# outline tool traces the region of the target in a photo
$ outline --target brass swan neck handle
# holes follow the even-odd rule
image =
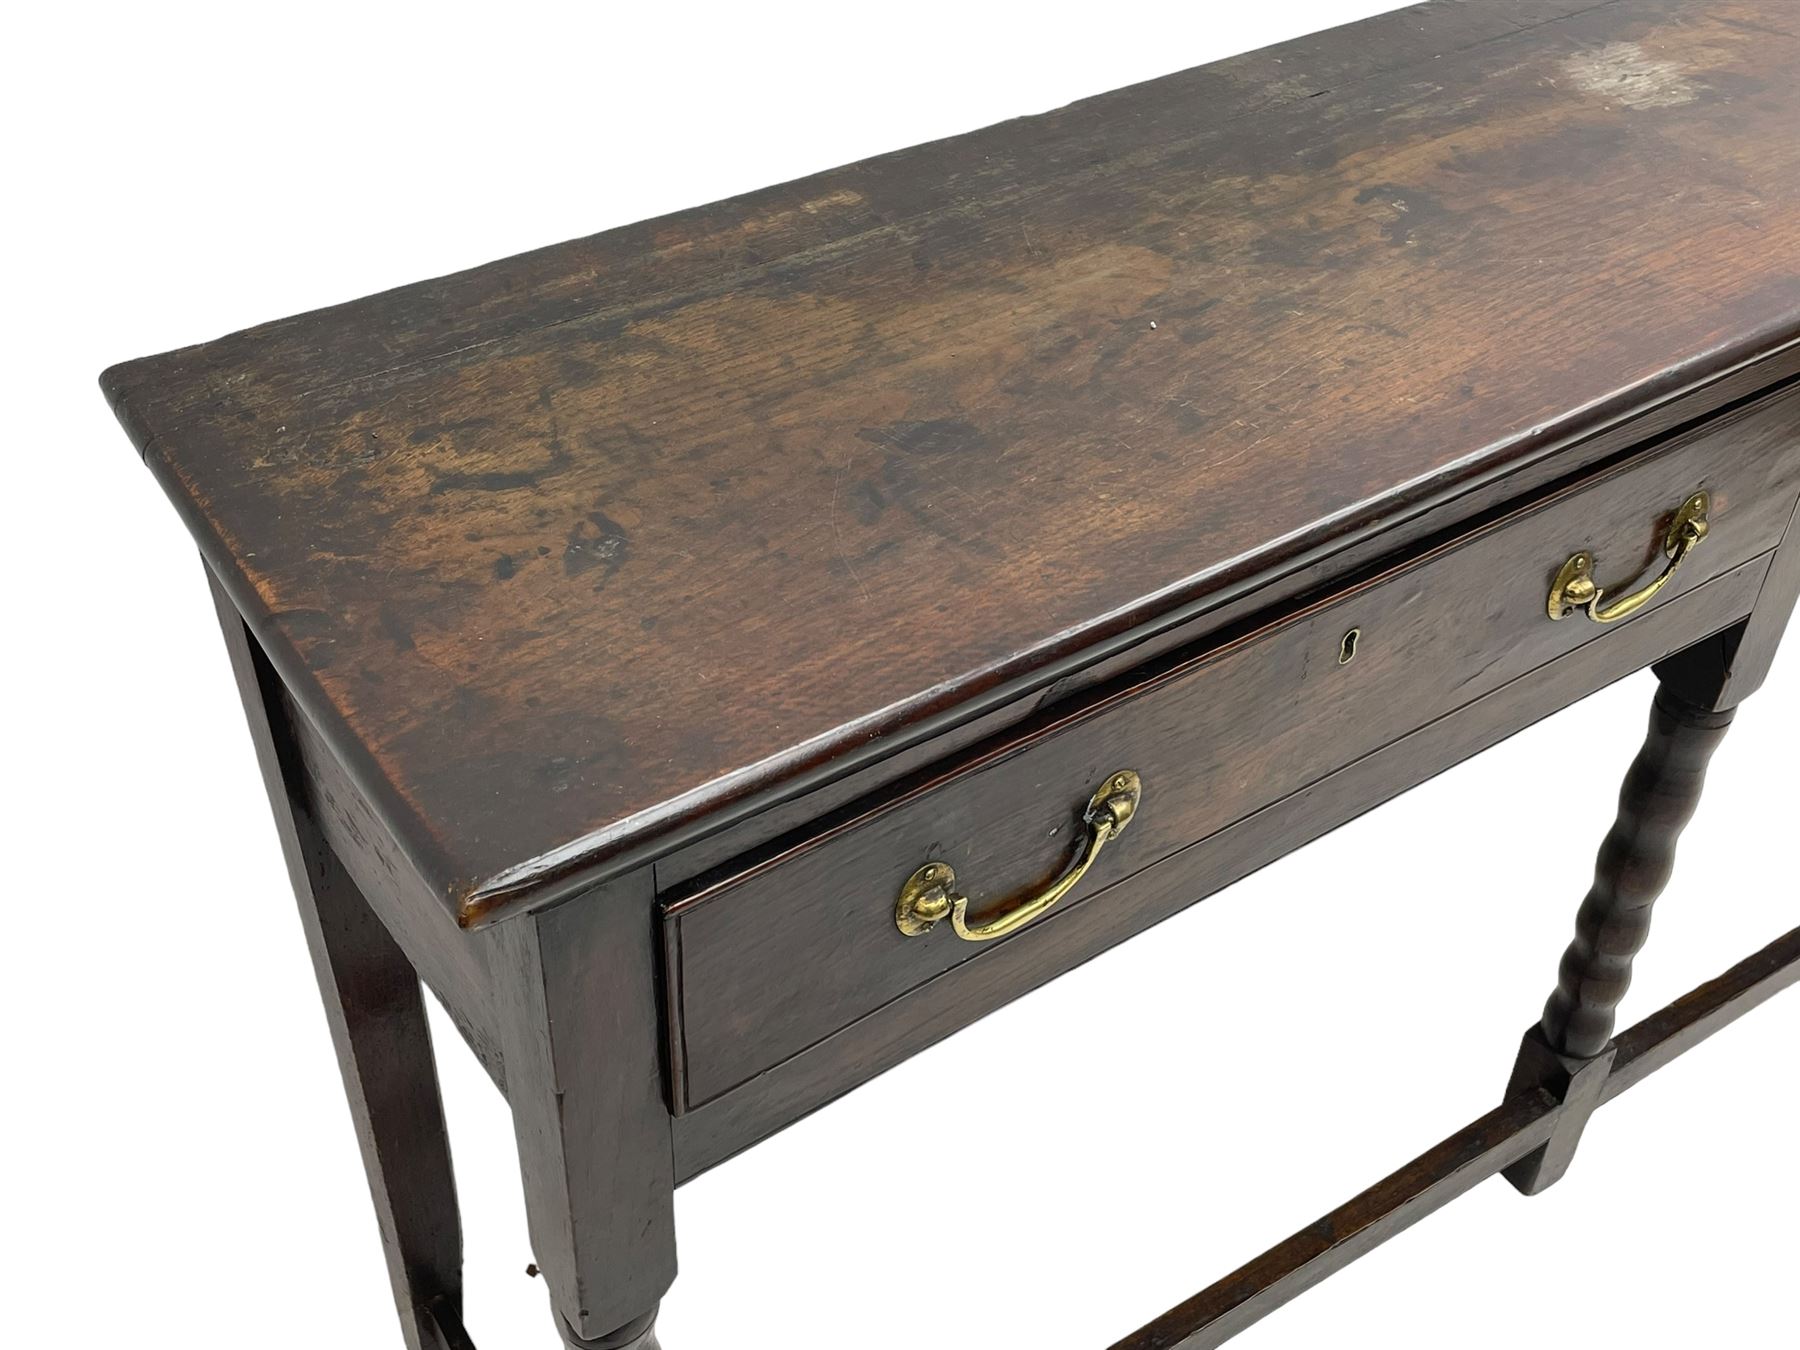
[[[1047,889],[1008,908],[1001,916],[985,924],[971,925],[967,919],[968,897],[955,892],[956,875],[949,863],[929,862],[913,873],[901,890],[895,909],[895,923],[901,933],[911,938],[928,932],[946,916],[959,939],[971,942],[990,941],[1020,930],[1052,907],[1082,881],[1107,844],[1124,831],[1136,813],[1142,797],[1141,781],[1135,771],[1124,770],[1111,774],[1091,798],[1082,817],[1090,834],[1077,860]]]
[[[1594,555],[1584,550],[1571,555],[1558,571],[1550,589],[1547,607],[1550,619],[1558,621],[1583,608],[1594,622],[1607,625],[1639,611],[1666,587],[1688,556],[1709,534],[1710,495],[1704,491],[1695,493],[1678,509],[1663,539],[1663,550],[1669,561],[1661,573],[1646,586],[1603,607],[1604,590],[1593,581]]]

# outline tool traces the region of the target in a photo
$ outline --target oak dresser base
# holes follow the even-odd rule
[[[1496,1172],[1530,1196],[1566,1175],[1592,1112],[1800,976],[1800,928],[1618,1036],[1613,1025],[1715,746],[1767,672],[1800,590],[1800,109],[1788,0],[1436,0],[1008,124],[110,368],[102,387],[200,547],[287,862],[361,1151],[407,1350],[466,1350],[461,1220],[423,990],[434,994],[511,1107],[533,1259],[569,1350],[657,1350],[656,1318],[676,1275],[675,1187],[992,1011],[1542,718],[1648,666],[1660,687],[1546,1008],[1521,1040],[1500,1105],[1348,1203],[1118,1343],[1116,1350],[1213,1347]]]

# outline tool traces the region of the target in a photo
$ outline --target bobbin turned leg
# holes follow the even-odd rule
[[[1557,985],[1538,1024],[1526,1034],[1506,1092],[1509,1097],[1530,1086],[1544,1087],[1565,1104],[1554,1134],[1545,1146],[1505,1170],[1506,1178],[1524,1194],[1536,1194],[1563,1175],[1610,1070],[1615,1012],[1630,983],[1633,960],[1648,936],[1652,906],[1671,876],[1678,837],[1698,805],[1708,761],[1732,720],[1734,709],[1713,710],[1688,701],[1666,683],[1658,688],[1645,744],[1627,773],[1620,796],[1618,815],[1599,852],[1594,883],[1578,913],[1575,937],[1562,958]]]

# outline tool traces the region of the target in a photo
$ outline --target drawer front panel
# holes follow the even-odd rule
[[[1735,411],[1322,601],[1037,725],[787,852],[669,905],[675,1108],[705,1103],[951,968],[1007,943],[1032,941],[1031,927],[995,943],[961,941],[946,920],[923,936],[903,937],[893,918],[902,884],[928,861],[952,867],[972,925],[992,920],[1069,869],[1090,834],[1081,816],[1095,790],[1122,769],[1140,775],[1143,799],[1128,828],[1108,844],[1061,906],[1071,905],[1586,643],[1602,641],[1636,620],[1601,626],[1579,613],[1554,624],[1545,612],[1550,583],[1573,552],[1588,551],[1609,604],[1664,566],[1663,536],[1678,507],[1699,489],[1709,493],[1707,536],[1644,613],[1764,553],[1778,542],[1800,488],[1800,398],[1785,391]],[[1345,635],[1356,630],[1354,654],[1345,662]]]
[[[1077,905],[1051,912],[1030,940],[996,943],[991,954],[945,973],[675,1122],[676,1175],[685,1181],[1046,982],[1396,795],[1582,697],[1719,630],[1719,619],[1740,619],[1756,603],[1771,557],[1766,555],[1646,612],[1607,642],[1589,644],[1372,753]],[[1431,885],[1431,876],[1395,876],[1398,884]]]

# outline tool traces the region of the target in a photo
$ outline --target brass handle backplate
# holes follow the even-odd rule
[[[1691,496],[1676,513],[1663,539],[1663,552],[1669,561],[1660,574],[1640,589],[1603,607],[1604,590],[1595,583],[1593,573],[1595,557],[1585,550],[1571,555],[1558,571],[1550,589],[1547,607],[1550,619],[1558,621],[1583,608],[1593,621],[1604,624],[1614,622],[1638,611],[1664,589],[1690,553],[1706,538],[1709,531],[1707,516],[1710,505],[1709,493],[1702,491]]]
[[[1141,781],[1135,771],[1125,770],[1112,774],[1092,796],[1082,817],[1089,830],[1087,841],[1078,859],[1046,890],[1012,906],[998,918],[980,926],[967,923],[968,897],[955,892],[956,876],[950,864],[934,861],[921,866],[904,884],[895,907],[895,922],[901,933],[911,938],[928,932],[946,916],[960,939],[972,942],[990,941],[1017,931],[1051,908],[1083,879],[1108,842],[1122,833],[1135,815],[1142,797]]]

